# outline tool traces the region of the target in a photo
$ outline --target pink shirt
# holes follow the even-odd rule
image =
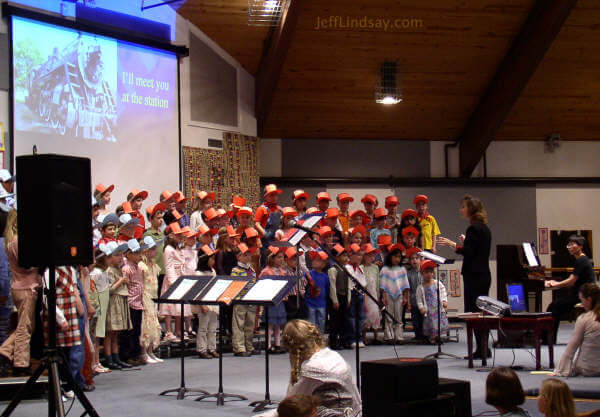
[[[194,275],[197,268],[198,260],[198,253],[195,248],[186,246],[182,250],[184,257],[185,261],[183,271],[183,275]]]
[[[7,255],[12,275],[12,279],[11,288],[16,290],[33,289],[40,287],[41,283],[41,277],[38,273],[38,268],[32,268],[26,269],[19,266],[18,261],[18,238],[15,238],[8,246]]]
[[[173,284],[183,273],[185,265],[185,258],[182,251],[180,249],[176,249],[169,245],[167,245],[164,250],[165,260],[165,276],[166,288]]]
[[[137,264],[132,263],[128,260],[126,260],[124,265],[122,268],[123,276],[129,278],[128,291],[128,303],[130,307],[135,310],[143,310],[143,300],[144,286],[143,271],[139,268]]]

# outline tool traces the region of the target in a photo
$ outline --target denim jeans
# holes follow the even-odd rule
[[[364,305],[364,294],[357,294],[353,292],[351,298],[351,302],[347,319],[348,320],[347,329],[352,329],[352,333],[345,336],[347,343],[353,343],[355,340],[355,331],[356,333],[355,325],[356,321],[355,321],[357,312],[358,312],[359,324],[358,332],[359,336],[359,341],[362,341],[362,329],[364,322],[365,318]]]
[[[324,307],[320,308],[316,308],[308,307],[308,321],[309,321],[317,326],[323,335],[325,332],[326,308]]]
[[[73,346],[69,349],[69,368],[74,379],[77,384],[81,387],[85,386],[85,382],[81,372],[85,359],[84,341],[85,335],[85,321],[84,316],[79,316],[78,321],[81,338],[81,344]]]

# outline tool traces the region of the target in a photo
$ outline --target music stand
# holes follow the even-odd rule
[[[185,399],[185,395],[189,393],[208,394],[208,392],[201,389],[187,388],[185,384],[185,341],[183,335],[185,326],[184,315],[184,305],[190,301],[196,295],[212,280],[212,277],[186,276],[180,276],[165,293],[161,294],[161,298],[154,300],[158,303],[169,304],[180,304],[180,320],[181,332],[179,345],[180,347],[180,386],[176,388],[165,390],[158,395],[165,396],[171,393],[177,393],[177,400]]]
[[[442,346],[441,321],[441,307],[440,290],[439,269],[439,265],[444,264],[454,264],[455,260],[451,259],[444,258],[438,255],[425,251],[421,251],[419,255],[438,264],[438,268],[436,268],[437,288],[438,319],[438,325],[437,352],[425,356],[424,359],[434,358],[438,359],[444,356],[451,358],[458,359],[462,359],[456,355],[448,353],[442,351],[441,344]]]
[[[264,285],[271,288],[270,293],[265,295],[264,297],[259,294],[254,295],[250,292],[240,299],[235,301],[236,304],[240,304],[261,305],[265,307],[265,323],[266,327],[265,356],[265,396],[264,400],[255,401],[250,403],[249,406],[254,407],[253,412],[259,412],[264,410],[270,405],[277,403],[277,401],[272,401],[270,397],[269,360],[269,352],[268,345],[269,341],[268,312],[269,306],[276,306],[283,302],[283,298],[289,293],[296,284],[296,277],[284,276],[263,276],[257,280],[256,285]],[[282,286],[282,282],[286,283]]]
[[[220,281],[232,281],[230,283],[244,281],[247,287],[249,281],[249,277],[227,276],[217,276],[213,282],[206,287],[202,294],[198,295],[192,304],[203,305],[219,305],[219,326],[218,349],[219,356],[218,377],[218,393],[207,393],[196,398],[195,401],[201,401],[207,398],[215,398],[217,406],[224,406],[225,398],[234,398],[241,401],[247,400],[247,398],[238,394],[225,393],[223,386],[223,340],[222,340],[224,328],[223,321],[223,307],[230,304],[232,300],[243,288],[236,293],[229,293],[231,295],[223,296],[231,285],[225,287],[222,283],[216,284]],[[211,291],[214,287],[216,291]],[[217,288],[222,288],[222,291]]]

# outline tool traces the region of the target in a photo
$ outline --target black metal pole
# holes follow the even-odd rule
[[[356,382],[358,390],[360,391],[360,364],[359,341],[360,334],[359,326],[360,324],[358,307],[359,301],[359,292],[353,287],[351,298],[351,304],[353,304],[354,309],[355,323],[355,350],[356,372]]]
[[[222,304],[219,304],[219,363],[218,367],[219,373],[219,383],[217,399],[217,405],[224,405],[224,400],[223,395],[224,391],[223,386],[223,308]]]
[[[183,399],[185,394],[185,388],[184,373],[185,375],[184,364],[185,345],[184,338],[184,327],[185,323],[184,318],[184,304],[182,301],[180,304],[180,310],[181,314],[180,319],[180,350],[181,356],[180,360],[181,374],[180,393],[179,391],[178,399]]]
[[[49,329],[48,351],[55,353],[57,349],[56,344],[56,292],[55,269],[54,265],[48,268],[49,276],[49,293],[47,294],[48,314],[48,331]],[[55,417],[58,411],[58,415],[64,415],[62,404],[57,404],[57,399],[55,393],[59,392],[58,387],[54,385],[59,381],[58,375],[52,375],[52,373],[49,369],[48,376],[49,391],[48,402],[48,417]]]
[[[265,368],[266,382],[265,401],[270,403],[270,397],[269,376],[269,350],[268,346],[270,341],[269,328],[269,319],[268,321],[269,306],[265,304],[265,318],[266,332],[267,338],[265,348]]]

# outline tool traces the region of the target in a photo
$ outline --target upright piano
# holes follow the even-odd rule
[[[525,257],[524,251],[522,245],[497,245],[497,298],[501,301],[508,303],[508,298],[506,284],[518,283],[522,283],[528,302],[531,298],[535,300],[535,312],[542,312],[542,293],[545,289],[546,269],[542,266],[529,266]]]

